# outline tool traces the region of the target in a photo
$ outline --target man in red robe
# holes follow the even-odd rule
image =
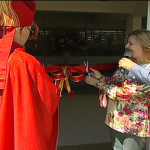
[[[28,38],[30,33],[32,33],[31,28],[36,10],[36,6],[34,1],[13,1],[0,1],[0,91],[1,95],[0,104],[0,150],[56,150],[58,134],[58,107],[60,99],[59,92],[57,88],[54,84],[52,80],[47,74],[43,68],[40,62],[34,57],[26,53],[23,47]]]

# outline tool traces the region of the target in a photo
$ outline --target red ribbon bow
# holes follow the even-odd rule
[[[67,90],[69,94],[68,96],[69,98],[73,98],[74,96],[74,91],[71,91],[70,85],[68,80],[69,78],[70,77],[72,81],[78,82],[82,80],[84,78],[84,74],[86,71],[86,66],[45,66],[44,68],[46,72],[47,72],[51,73],[51,77],[56,81],[56,85],[60,91],[60,93],[63,89],[64,86]],[[119,65],[118,64],[117,62],[113,62],[115,63],[110,63],[98,65],[89,66],[89,68],[92,68],[98,70],[105,70],[113,68],[115,68]],[[74,75],[74,73],[78,73],[80,75]]]

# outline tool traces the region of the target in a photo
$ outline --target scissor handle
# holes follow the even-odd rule
[[[90,72],[86,72],[85,71],[84,76],[91,76],[91,73]]]

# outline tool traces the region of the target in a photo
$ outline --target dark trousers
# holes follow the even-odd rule
[[[124,133],[122,133],[112,129],[113,128],[109,128],[110,134],[112,145],[114,150],[146,150],[146,145],[148,138],[144,137],[140,137]]]

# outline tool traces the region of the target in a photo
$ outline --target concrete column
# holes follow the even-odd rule
[[[142,23],[142,17],[134,17],[133,15],[129,15],[126,20],[126,41],[127,39],[129,34],[133,31],[139,29],[141,29]],[[125,51],[127,51],[126,48]]]
[[[142,23],[142,17],[133,17],[133,30],[141,29]]]
[[[128,34],[135,30],[140,29],[141,29],[142,21],[142,17],[134,17],[132,15],[128,16],[128,17],[126,21],[126,37],[128,37]]]
[[[148,1],[148,5],[147,18],[147,30],[150,30],[150,1]]]

